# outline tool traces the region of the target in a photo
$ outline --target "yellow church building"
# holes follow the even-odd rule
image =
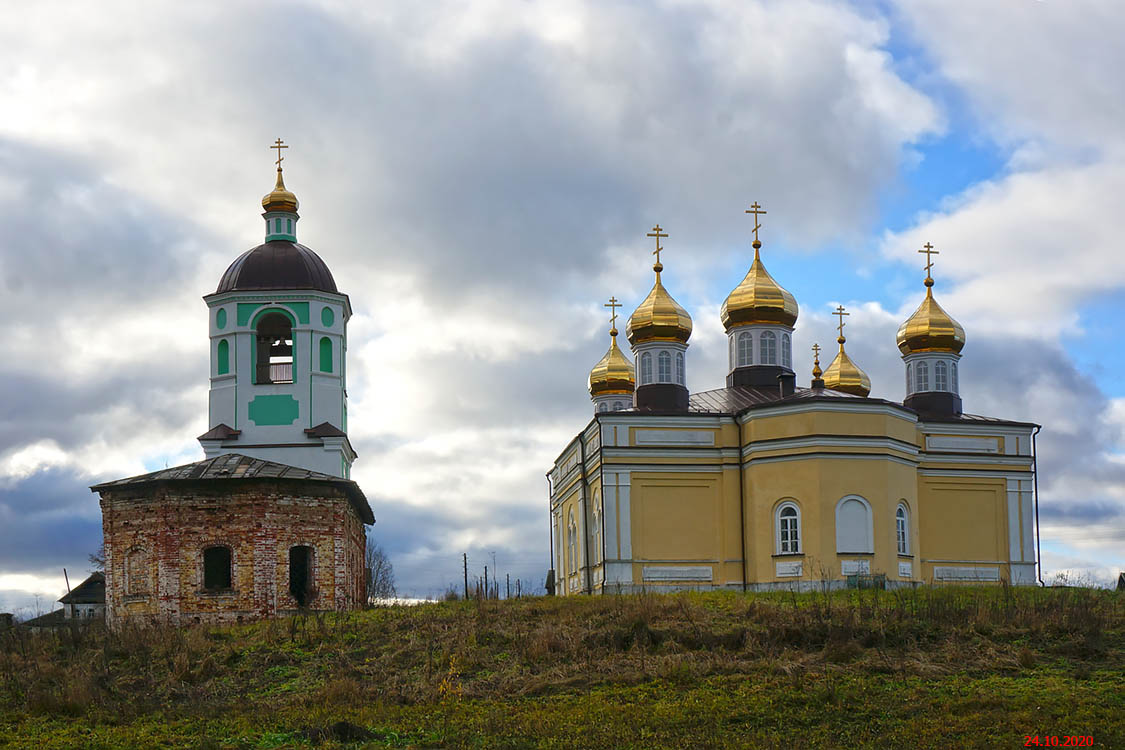
[[[758,238],[760,207],[754,203],[754,261],[722,306],[720,315],[728,336],[729,369],[724,388],[689,395],[686,373],[692,319],[663,286],[659,224],[648,236],[656,238],[655,284],[625,326],[632,357],[617,345],[616,298],[607,305],[613,312],[609,350],[589,374],[594,417],[563,450],[549,472],[552,566],[548,582],[558,595],[716,588],[751,590],[870,584],[890,587],[922,583],[987,582],[1033,585],[1037,578],[1037,508],[1034,441],[1039,425],[963,413],[958,375],[965,330],[934,299],[931,255],[937,252],[927,243],[925,295],[916,312],[900,326],[896,342],[903,359],[907,395],[902,403],[870,396],[870,378],[846,355],[841,306],[837,356],[822,373],[817,355],[809,388],[796,386],[791,339],[798,316],[798,302],[764,269]]]

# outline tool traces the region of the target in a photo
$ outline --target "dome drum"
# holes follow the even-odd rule
[[[959,417],[962,413],[962,401],[959,395],[949,392],[930,391],[912,394],[904,399],[903,405],[919,414],[922,418],[939,419],[944,417],[949,418]]]
[[[765,389],[781,389],[782,396],[787,396],[793,394],[796,388],[796,375],[792,370],[778,366],[760,365],[735,368],[727,375],[726,384],[729,388],[738,386]]]
[[[689,392],[683,385],[667,383],[654,383],[638,387],[635,394],[635,401],[637,409],[659,412],[682,412],[687,410],[689,405]]]

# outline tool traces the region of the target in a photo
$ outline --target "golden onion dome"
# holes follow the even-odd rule
[[[864,397],[869,395],[871,388],[871,383],[867,374],[854,363],[844,350],[845,337],[841,336],[837,340],[840,346],[837,356],[823,373],[823,381],[826,388]]]
[[[658,261],[653,267],[656,274],[656,279],[652,290],[630,317],[626,329],[626,335],[631,344],[656,340],[677,341],[686,344],[692,332],[692,321],[685,309],[676,302],[662,285],[660,276],[663,266]]]
[[[796,322],[799,310],[794,296],[775,281],[766,270],[759,254],[761,243],[756,240],[752,243],[755,251],[754,260],[747,274],[739,284],[728,296],[721,307],[720,316],[725,329],[729,332],[734,326],[758,323],[772,323],[792,327]]]
[[[632,394],[635,390],[635,372],[633,364],[617,345],[618,330],[614,327],[610,331],[611,341],[609,349],[600,361],[592,369],[589,376],[589,390],[592,396],[597,396],[615,394]]]
[[[917,309],[899,328],[896,339],[898,347],[903,354],[922,352],[946,352],[959,353],[965,345],[965,334],[961,325],[944,311],[934,298],[932,293],[933,279],[928,276],[924,282],[927,289],[925,298]]]
[[[277,171],[277,177],[274,189],[262,198],[263,209],[267,212],[288,212],[293,213],[297,212],[299,204],[296,195],[288,190],[283,181],[282,171],[280,166]]]

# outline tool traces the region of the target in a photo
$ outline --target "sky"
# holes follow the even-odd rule
[[[262,241],[259,198],[273,186],[273,139],[286,140],[286,184],[301,200],[300,239],[324,258],[356,310],[349,326],[349,431],[359,457],[352,471],[379,519],[372,532],[391,557],[401,594],[433,597],[461,579],[461,559],[540,588],[549,562],[546,470],[592,415],[585,379],[608,345],[605,301],[614,294],[630,313],[652,286],[650,226],[665,227],[664,284],[695,320],[686,374],[693,392],[722,386],[727,355],[718,307],[750,266],[750,202],[762,203],[763,260],[801,306],[794,347],[799,383],[807,382],[813,342],[832,348],[835,305],[848,307],[848,353],[872,377],[873,396],[901,401],[905,394],[895,331],[923,298],[922,243],[935,245],[935,296],[967,331],[960,382],[966,412],[1042,424],[1038,442],[1044,578],[1109,582],[1125,565],[1125,358],[1116,339],[1125,299],[1118,221],[1125,184],[1125,6],[1114,0],[894,1],[653,0],[346,2],[61,3],[21,3],[0,28],[0,552],[0,611],[44,612],[65,589],[61,569],[81,580],[100,541],[100,511],[90,484],[199,460],[207,416],[207,295],[236,256]]]

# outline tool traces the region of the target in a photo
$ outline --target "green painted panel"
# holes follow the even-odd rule
[[[321,314],[322,324],[326,327],[331,327],[334,323],[335,316],[333,310],[329,307],[324,307]]]
[[[309,321],[309,302],[289,302],[285,304],[295,312],[300,323],[308,325]]]
[[[229,342],[225,339],[221,339],[217,346],[217,375],[224,375],[229,373]]]
[[[238,326],[246,326],[249,322],[255,311],[261,307],[262,303],[237,303],[237,322]]]
[[[327,337],[321,337],[319,344],[319,363],[321,372],[331,373],[333,370],[332,341]]]
[[[290,395],[258,395],[248,403],[248,418],[257,425],[264,426],[291,425],[299,418],[299,402]]]
[[[227,313],[225,308],[220,308],[216,314],[216,325],[219,330],[225,329],[227,322]]]

